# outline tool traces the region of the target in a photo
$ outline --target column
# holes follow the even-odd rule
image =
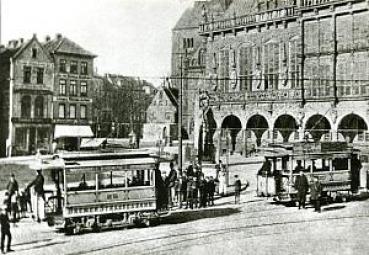
[[[247,157],[247,131],[246,129],[242,129],[241,132],[242,132],[243,142],[242,155],[243,153],[244,157]]]
[[[217,137],[215,138],[213,138],[213,140],[215,148],[215,159],[216,163],[218,163],[220,159],[221,151],[221,128],[217,128],[214,134],[214,137]]]

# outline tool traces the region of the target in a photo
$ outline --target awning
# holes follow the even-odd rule
[[[83,125],[85,126],[77,125],[56,125],[55,128],[54,133],[54,137],[55,139],[65,137],[93,137],[94,135],[90,127],[90,126]]]

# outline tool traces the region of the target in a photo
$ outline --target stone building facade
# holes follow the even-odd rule
[[[54,63],[54,83],[53,106],[53,122],[55,129],[54,138],[59,139],[62,147],[68,147],[68,149],[77,149],[79,136],[91,136],[92,132],[90,126],[92,123],[92,82],[94,75],[94,59],[96,56],[68,38],[58,33],[54,39],[47,37],[44,46],[49,52]],[[65,137],[69,133],[71,137]],[[59,134],[58,130],[63,132]],[[72,136],[76,133],[76,137]]]
[[[165,86],[161,86],[157,91],[151,103],[147,109],[146,118],[146,122],[143,127],[143,141],[146,145],[153,144],[166,146],[171,144],[172,140],[177,139],[178,128],[177,124],[178,116],[177,118],[178,96],[178,90],[174,88],[170,88]]]
[[[193,111],[195,144],[204,149],[206,143],[215,146],[220,154],[225,146],[233,152],[245,153],[252,144],[257,146],[271,142],[285,142],[309,138],[315,141],[328,140],[346,140],[350,142],[366,141],[369,122],[369,110],[368,97],[369,75],[367,71],[369,64],[369,35],[368,24],[369,20],[368,1],[316,1],[299,0],[275,1],[232,0],[221,16],[213,15],[213,11],[205,6],[198,30],[198,37],[202,39],[201,49],[205,51],[203,76],[197,79],[196,87],[199,100]],[[189,61],[194,58],[190,56]]]
[[[53,127],[52,126],[53,72],[53,62],[48,52],[37,39],[35,34],[32,39],[26,42],[23,39],[10,41],[8,45],[0,50],[0,73],[1,109],[0,128],[1,132],[0,137],[0,157],[15,155],[35,154],[37,148],[48,150],[51,143]]]

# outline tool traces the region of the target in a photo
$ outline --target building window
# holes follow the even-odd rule
[[[32,58],[37,58],[37,49],[36,48],[32,48]]]
[[[80,92],[81,96],[87,96],[87,82],[85,81],[81,81],[80,86]]]
[[[66,80],[61,79],[60,81],[59,79],[59,95],[66,95]]]
[[[230,58],[229,50],[222,50],[220,53],[220,73],[221,81],[220,79],[221,86],[220,90],[221,88],[224,92],[228,92],[229,90],[229,56]]]
[[[26,83],[31,83],[31,67],[27,66],[25,66],[24,69],[24,73],[23,82]]]
[[[76,91],[76,82],[75,80],[71,80],[70,82],[69,91],[69,95],[71,96],[75,96],[77,94]]]
[[[87,75],[88,71],[88,69],[87,62],[81,62],[81,74],[83,75]]]
[[[59,104],[59,118],[65,118],[65,104]]]
[[[86,119],[86,112],[87,108],[86,105],[81,105],[80,108],[80,118],[82,119]]]
[[[35,101],[35,117],[39,118],[43,117],[43,115],[44,101],[42,96],[38,96]]]
[[[64,59],[60,59],[59,67],[59,71],[65,73],[66,71],[66,60]]]
[[[72,61],[70,67],[70,73],[75,74],[79,73],[78,72],[78,65],[76,61]]]
[[[71,104],[69,107],[69,116],[71,119],[75,119],[76,117],[76,105]]]
[[[183,38],[183,48],[186,49],[192,49],[194,45],[194,43],[193,38]]]
[[[29,96],[23,96],[21,102],[21,117],[26,118],[30,118],[31,116],[31,97]]]
[[[240,90],[252,90],[253,74],[253,62],[252,64],[253,56],[253,51],[252,47],[244,47],[240,48],[240,60],[239,58],[240,64],[240,76],[239,74],[240,80]]]
[[[278,89],[279,73],[279,45],[276,43],[269,43],[264,46],[264,73],[264,89],[267,90],[274,90]]]
[[[43,68],[37,68],[37,84],[43,84],[44,70]]]

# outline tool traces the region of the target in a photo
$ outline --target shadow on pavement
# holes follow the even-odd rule
[[[165,224],[178,224],[197,220],[207,218],[212,218],[226,216],[241,212],[238,208],[220,208],[212,207],[212,208],[197,210],[196,209],[192,210],[191,209],[187,210],[176,211],[172,212],[172,214],[167,217],[163,218],[160,218],[158,224],[162,225]]]
[[[344,208],[347,206],[342,205],[338,205],[336,206],[324,207],[323,206],[322,211],[330,211],[339,210]]]

